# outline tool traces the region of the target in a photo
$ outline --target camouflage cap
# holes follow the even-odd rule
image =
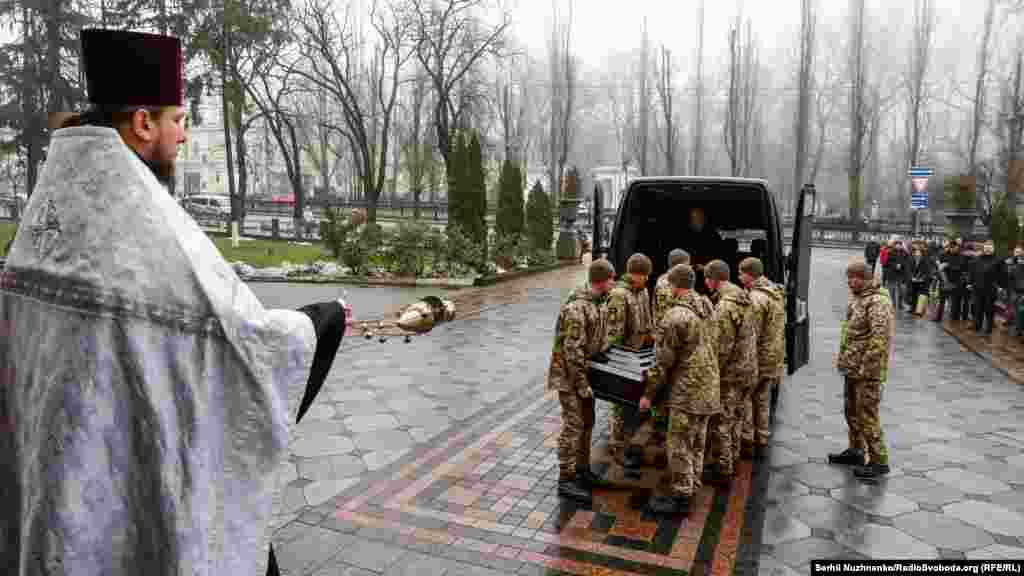
[[[730,269],[728,264],[722,260],[713,260],[707,265],[705,275],[708,279],[720,281],[728,281],[730,277]]]
[[[641,253],[635,253],[627,260],[626,267],[627,273],[634,274],[648,275],[651,274],[653,266],[651,260],[645,255]]]
[[[614,266],[605,258],[599,258],[591,263],[588,272],[588,278],[591,283],[599,283],[614,278],[615,274]]]
[[[868,279],[871,275],[871,270],[866,261],[862,258],[854,258],[848,265],[846,270],[847,276],[855,276],[864,279]]]
[[[676,248],[670,251],[668,257],[669,269],[680,264],[689,264],[691,258],[689,253],[684,250]]]
[[[695,276],[693,269],[689,264],[678,264],[669,270],[667,278],[671,286],[675,288],[683,288],[690,289],[693,284]]]
[[[754,279],[761,277],[763,274],[763,263],[758,258],[752,257],[748,257],[741,261],[739,267],[740,272],[750,274]]]

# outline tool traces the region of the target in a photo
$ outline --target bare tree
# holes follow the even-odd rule
[[[813,74],[816,21],[815,6],[814,0],[801,0],[801,24],[798,75],[798,95],[795,144],[794,194],[806,181],[806,168],[808,157],[807,151],[810,128],[811,101],[812,97],[811,92],[814,81]],[[823,129],[819,137],[825,134]]]
[[[869,110],[866,100],[868,82],[865,31],[865,0],[851,0],[851,33],[847,74],[850,80],[850,138],[847,167],[849,183],[848,194],[849,218],[853,220],[859,217],[862,206],[862,176],[867,157],[864,151],[864,143],[870,129]]]
[[[650,114],[650,92],[648,83],[649,59],[649,43],[646,16],[643,21],[641,52],[638,74],[639,98],[639,131],[635,140],[636,156],[639,161],[640,174],[645,177],[648,173],[648,153],[649,143],[648,139]]]
[[[356,171],[362,183],[364,195],[368,203],[367,220],[375,223],[376,205],[387,179],[388,154],[393,120],[404,65],[412,57],[413,47],[409,41],[408,20],[392,9],[383,9],[375,2],[370,14],[371,25],[376,34],[369,63],[362,59],[362,43],[353,33],[351,20],[339,21],[332,7],[322,0],[305,4],[298,23],[302,31],[300,66],[295,66],[295,73],[316,88],[324,91],[336,101],[342,112],[342,122],[335,126],[347,140],[357,158]]]
[[[694,102],[693,149],[691,153],[692,162],[691,171],[692,175],[699,175],[702,168],[703,148],[703,93],[704,89],[703,76],[704,16],[704,0],[700,0],[699,6],[698,23],[697,65]]]
[[[996,0],[990,0],[986,12],[981,42],[978,54],[978,68],[975,85],[973,118],[969,140],[969,147],[967,163],[967,172],[976,177],[977,151],[984,124],[985,110],[985,84],[988,68],[989,48],[995,9]]]
[[[928,96],[925,82],[931,57],[932,40],[935,24],[932,0],[915,0],[914,19],[914,26],[909,67],[909,76],[906,81],[907,95],[907,162],[908,166],[915,166],[919,161],[923,144],[922,139],[925,128]]]
[[[829,137],[829,129],[834,117],[838,99],[833,92],[835,88],[835,78],[827,72],[824,79],[814,79],[814,93],[813,97],[816,140],[813,154],[811,155],[809,173],[807,177],[807,182],[816,182],[822,165],[827,145],[833,143]],[[801,185],[798,180],[794,182],[794,190],[798,190]]]
[[[428,183],[430,169],[434,161],[433,147],[428,144],[424,128],[424,116],[426,111],[428,91],[428,77],[420,70],[416,76],[413,85],[409,110],[410,125],[403,144],[404,156],[404,164],[414,204],[413,217],[418,220],[420,216],[420,203],[424,189]]]
[[[479,19],[475,12],[484,4],[484,0],[409,0],[409,8],[414,28],[413,33],[416,40],[416,57],[430,79],[435,97],[434,118],[433,122],[439,151],[447,164],[449,158],[452,129],[457,126],[463,109],[460,105],[460,88],[466,87],[461,82],[474,66],[487,54],[500,55],[503,49],[505,33],[511,22],[508,12],[502,12],[499,22],[491,26],[478,26]]]
[[[737,27],[733,26],[730,30],[729,37],[729,80],[724,134],[726,151],[729,157],[730,165],[730,174],[737,177],[740,173],[741,167],[740,136],[740,108],[740,50]]]
[[[548,160],[549,184],[551,197],[557,206],[560,199],[560,188],[571,145],[571,141],[576,88],[576,65],[571,51],[572,13],[572,2],[568,2],[569,12],[568,17],[564,19],[558,17],[556,5],[553,0],[552,36],[550,50],[551,99],[549,121]]]
[[[674,89],[672,73],[672,62],[671,53],[662,45],[660,66],[659,71],[657,89],[661,103],[663,118],[664,139],[662,149],[665,160],[665,175],[671,175],[675,173],[676,145],[678,138],[678,127],[674,118]]]
[[[746,175],[750,168],[751,140],[751,131],[756,124],[757,102],[758,63],[749,20],[745,41],[740,40],[740,15],[738,15],[735,24],[730,30],[729,43],[730,54],[729,61],[729,83],[724,132],[725,145],[730,164],[730,174],[734,176]]]
[[[1005,167],[1005,179],[1006,199],[1009,206],[1016,207],[1016,185],[1020,185],[1021,175],[1013,173],[1012,162],[1019,159],[1024,146],[1024,47],[1018,46],[1012,74],[1007,77],[1003,86],[1002,109],[999,115],[998,130],[1000,144],[999,159],[1000,166]],[[990,222],[992,203],[991,195],[988,195],[985,213],[987,226]]]

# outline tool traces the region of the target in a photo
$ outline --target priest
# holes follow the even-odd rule
[[[220,255],[216,247],[164,187],[174,174],[177,147],[185,142],[181,43],[175,38],[136,33],[85,29],[81,37],[90,109],[60,122],[65,127],[53,133],[47,157],[13,243],[0,286],[0,503],[0,572],[12,575],[58,574],[74,576],[212,576],[273,573],[269,523],[280,494],[279,469],[289,443],[289,430],[314,400],[331,366],[345,331],[345,302],[314,303],[299,310],[266,310]]]

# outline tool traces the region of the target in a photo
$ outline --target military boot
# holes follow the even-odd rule
[[[579,484],[589,489],[600,488],[607,488],[611,485],[606,479],[596,474],[588,467],[582,467],[576,469],[576,477]]]
[[[828,458],[829,464],[853,466],[862,466],[866,463],[862,452],[861,451],[849,448],[838,454],[829,453]]]
[[[752,443],[743,443],[741,450],[741,458],[744,460],[752,460],[754,456],[754,447]]]
[[[754,460],[759,461],[763,461],[767,459],[769,451],[768,445],[755,445],[753,452],[753,456]]]
[[[559,496],[565,498],[577,501],[586,504],[592,503],[592,495],[589,489],[577,478],[572,480],[564,481],[559,481],[557,491]]]
[[[734,476],[730,474],[729,475],[722,473],[720,465],[716,464],[705,470],[702,479],[703,483],[719,487],[727,487],[732,481]]]
[[[630,445],[625,449],[622,461],[622,467],[629,469],[640,469],[643,465],[643,453],[641,447],[633,445]]]
[[[859,478],[871,480],[886,475],[890,472],[890,468],[888,464],[871,463],[865,465],[859,466],[854,469],[854,475]]]
[[[649,502],[647,506],[648,511],[655,514],[660,515],[689,514],[690,500],[689,496],[654,496]]]

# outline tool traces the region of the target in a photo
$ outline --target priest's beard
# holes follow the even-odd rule
[[[157,158],[147,159],[133,149],[133,150],[139,158],[151,171],[159,182],[168,189],[173,181],[175,173],[175,159],[165,160]]]

